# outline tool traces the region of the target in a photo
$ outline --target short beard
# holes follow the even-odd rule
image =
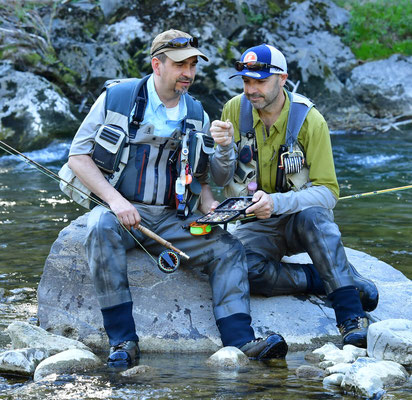
[[[267,96],[261,96],[263,95],[259,96],[265,100],[263,101],[255,104],[254,102],[250,100],[250,95],[245,94],[247,95],[246,96],[251,103],[255,109],[260,110],[264,109],[274,103],[275,103],[280,94],[281,90],[282,90],[278,83],[279,79],[277,80],[276,80],[273,86],[273,91],[266,95]]]
[[[181,78],[177,80],[176,83],[181,82],[188,82],[191,84],[187,87],[183,87],[182,89],[176,89],[175,87],[175,93],[179,95],[183,95],[187,93],[188,93],[189,88],[193,83],[193,79],[181,79]]]
[[[188,93],[188,88],[185,87],[185,88],[178,90],[180,89],[175,89],[175,93],[180,96],[185,94]]]

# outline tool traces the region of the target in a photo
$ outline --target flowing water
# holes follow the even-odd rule
[[[288,354],[286,361],[276,361],[268,364],[252,363],[246,368],[236,371],[228,371],[208,368],[205,364],[208,355],[144,354],[139,363],[153,367],[149,373],[128,379],[104,369],[85,375],[62,376],[55,383],[38,385],[30,381],[8,377],[0,377],[0,399],[239,399],[354,399],[349,395],[344,395],[337,388],[323,387],[321,381],[297,379],[295,369],[306,362],[303,353]],[[51,245],[61,229],[85,211],[69,201],[60,193],[57,183],[14,156],[0,156],[0,352],[9,346],[9,337],[3,330],[14,320],[36,321],[36,289]],[[345,245],[372,255],[395,267],[412,280],[412,213],[412,189],[341,201],[335,209],[335,219],[340,227]],[[408,185],[412,183],[410,155],[412,142],[412,131],[372,135],[332,134],[336,168],[342,196]],[[49,148],[25,154],[56,173],[67,157],[69,143],[54,143]],[[412,399],[411,387],[390,391],[388,399]],[[214,189],[217,197],[221,197],[220,190]]]

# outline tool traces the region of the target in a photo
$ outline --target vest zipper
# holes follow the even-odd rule
[[[137,193],[140,194],[142,179],[144,167],[146,159],[146,150],[144,150],[142,164],[141,166],[139,180],[138,189]]]
[[[159,150],[158,155],[155,162],[154,169],[155,174],[154,179],[154,190],[151,204],[156,204],[156,200],[158,189],[158,176],[159,172],[158,171],[158,167],[163,151],[164,148],[167,142],[166,140],[166,142],[160,145],[159,146]]]
[[[172,166],[169,162],[168,166],[169,164],[169,184],[168,199],[167,197],[168,201],[169,202],[171,197],[172,191]]]

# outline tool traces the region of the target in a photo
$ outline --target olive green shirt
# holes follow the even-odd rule
[[[327,124],[325,120],[318,110],[312,107],[307,116],[298,136],[298,141],[304,149],[306,162],[309,168],[309,177],[313,185],[318,186],[324,185],[333,193],[336,198],[339,198],[339,188],[336,176],[329,131]],[[259,187],[268,193],[275,193],[277,165],[278,161],[278,153],[280,145],[285,144],[287,122],[290,105],[290,99],[285,91],[285,103],[278,119],[270,128],[270,132],[267,133],[264,123],[260,118],[257,110],[253,108],[253,126],[255,130],[258,152],[258,169],[259,173],[258,180]],[[236,143],[240,140],[239,125],[240,105],[241,94],[226,102],[222,112],[222,121],[230,120],[234,127],[235,137],[234,139]]]

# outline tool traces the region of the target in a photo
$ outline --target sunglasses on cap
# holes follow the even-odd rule
[[[191,38],[183,37],[179,37],[170,40],[166,43],[157,48],[156,50],[152,52],[152,56],[160,50],[164,49],[165,48],[174,48],[179,49],[187,47],[190,45],[191,47],[198,48],[198,38],[196,37],[189,37]]]
[[[247,62],[236,61],[235,64],[235,69],[240,72],[241,71],[246,68],[250,71],[259,71],[264,69],[275,68],[278,70],[283,72],[283,69],[277,66],[257,61],[253,61]]]

